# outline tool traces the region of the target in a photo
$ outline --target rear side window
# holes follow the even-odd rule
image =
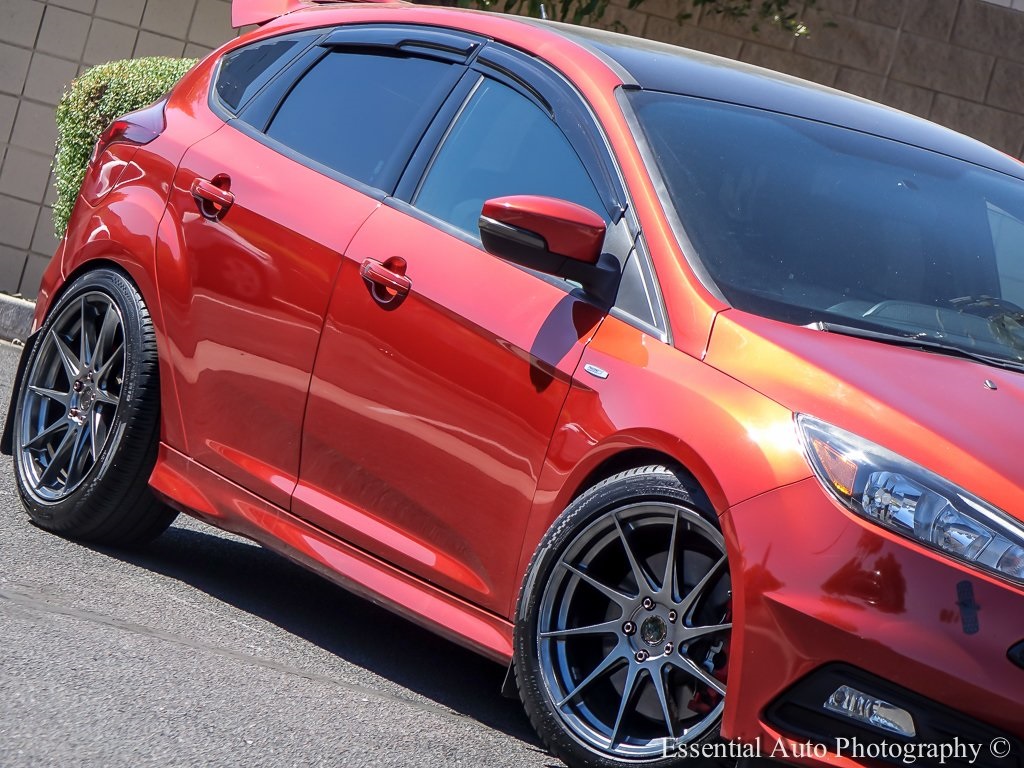
[[[446,62],[404,55],[371,54],[339,51],[327,54],[302,77],[279,108],[266,130],[268,136],[313,161],[371,186],[385,188],[401,169],[396,167],[396,148],[406,146],[413,131],[419,134],[463,69]]]
[[[304,38],[289,37],[291,38],[275,38],[254,44],[233,52],[224,57],[219,70],[216,83],[216,93],[221,103],[232,113],[237,114],[241,107],[280,69],[279,64],[283,64],[289,60],[290,56],[298,52],[300,43],[304,43]]]

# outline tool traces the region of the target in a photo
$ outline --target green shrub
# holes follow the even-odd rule
[[[56,199],[53,209],[54,228],[58,238],[63,236],[91,154],[102,131],[116,118],[152,103],[161,97],[196,63],[197,59],[180,59],[161,57],[151,57],[116,61],[92,67],[74,80],[59,102],[56,113],[58,136],[53,168]]]

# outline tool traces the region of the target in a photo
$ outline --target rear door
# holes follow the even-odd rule
[[[316,34],[283,72],[250,85],[240,73],[246,70],[245,55],[253,68],[273,52],[243,51],[222,64],[213,107],[224,111],[229,124],[189,150],[175,175],[164,240],[179,245],[165,249],[160,268],[166,321],[190,455],[197,461],[286,509],[298,476],[301,429],[310,378],[326,310],[344,254],[357,230],[392,190],[425,127],[465,69],[460,64],[472,46],[463,40],[461,52],[425,57],[403,51],[399,40],[371,26]]]
[[[617,223],[621,211],[609,172],[583,134],[590,118],[576,95],[538,64],[489,43],[445,109],[424,140],[395,196],[375,211],[347,249],[331,303],[314,372],[304,434],[300,479],[293,502],[293,512],[418,576],[499,613],[506,613],[513,597],[511,586],[544,455],[583,349],[606,312],[591,303],[573,285],[508,264],[481,249],[477,222],[484,199],[507,194],[542,194],[579,202]],[[363,275],[383,266],[412,283],[405,299]]]

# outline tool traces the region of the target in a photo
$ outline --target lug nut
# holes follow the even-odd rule
[[[668,618],[669,622],[673,623],[676,621],[677,617],[677,612],[674,610],[670,610],[668,614]]]
[[[673,650],[673,645],[670,641],[670,643],[667,643],[664,649],[664,653],[666,656],[671,654]]]
[[[644,662],[649,658],[649,653],[645,649],[641,649],[636,652],[635,656],[635,660],[640,663]]]
[[[623,625],[622,630],[625,634],[630,636],[634,634],[636,630],[636,625],[632,621],[628,621]]]
[[[644,597],[642,604],[644,609],[648,610],[652,610],[654,607],[654,601],[649,597]]]
[[[73,390],[76,392],[80,392],[84,389],[84,385],[81,380],[76,380],[73,385]]]

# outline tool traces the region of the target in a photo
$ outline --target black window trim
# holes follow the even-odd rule
[[[655,320],[654,325],[634,315],[617,304],[611,308],[610,314],[667,343],[671,343],[667,316],[665,310],[663,297],[643,235],[638,231],[629,257],[637,258],[642,282],[647,291],[653,316]]]
[[[323,47],[353,49],[364,48],[385,48],[437,59],[451,63],[465,64],[472,60],[486,42],[486,38],[441,28],[429,28],[412,25],[376,23],[335,27],[318,44]]]

